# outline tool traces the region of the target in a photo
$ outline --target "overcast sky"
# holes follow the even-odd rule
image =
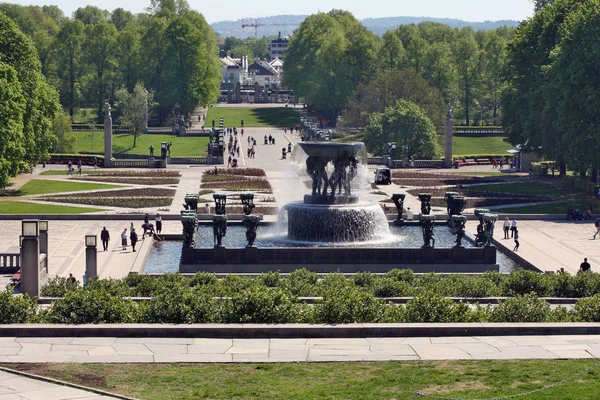
[[[262,17],[283,14],[311,14],[321,11],[326,12],[333,8],[348,10],[358,18],[403,16],[453,18],[471,21],[500,20],[504,19],[521,20],[528,18],[533,14],[533,4],[528,0],[368,0],[303,0],[299,1],[265,0],[227,0],[222,2],[207,0],[188,0],[191,7],[202,13],[209,23],[225,20],[235,20],[248,17]],[[116,8],[122,7],[135,13],[141,12],[150,4],[150,0],[130,0],[126,2],[119,0],[12,0],[6,2],[28,5],[38,5],[53,4],[58,5],[68,16],[79,7],[89,4],[111,11]]]

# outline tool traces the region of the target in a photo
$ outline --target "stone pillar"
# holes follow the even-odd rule
[[[98,275],[97,266],[97,236],[92,234],[85,236],[86,254],[86,267],[85,271],[88,282],[92,280],[97,279]]]
[[[447,113],[445,125],[445,134],[444,159],[443,168],[452,168],[452,148],[453,130],[452,111],[452,107],[449,103],[447,106]]]
[[[111,109],[110,104],[106,102],[105,107],[104,130],[104,167],[111,167],[112,165],[111,158],[112,160],[112,119],[110,111]]]
[[[48,265],[49,260],[48,255],[48,221],[39,221],[39,239],[40,253],[46,254],[46,273],[48,273]]]
[[[40,277],[39,268],[40,258],[39,227],[39,220],[22,220],[22,237],[20,261],[21,279],[21,289],[23,293],[33,297],[39,297],[40,293]]]

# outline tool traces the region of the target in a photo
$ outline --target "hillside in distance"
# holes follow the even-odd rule
[[[259,25],[258,32],[258,37],[277,35],[280,31],[283,36],[291,35],[308,15],[278,15],[276,16],[253,18],[246,18],[234,21],[221,21],[211,24],[214,31],[224,37],[232,36],[240,39],[244,39],[250,36],[254,36],[255,28],[251,27],[242,28],[242,24],[252,24],[257,20]],[[383,17],[379,18],[367,18],[360,21],[375,34],[380,35],[390,29],[396,29],[399,25],[416,24],[425,21],[430,21],[445,24],[454,28],[461,28],[466,26],[470,26],[475,30],[491,30],[503,26],[517,27],[520,22],[512,20],[507,20],[476,22],[472,22],[448,18],[414,17]]]

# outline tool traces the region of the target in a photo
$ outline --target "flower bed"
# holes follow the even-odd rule
[[[107,206],[114,207],[135,208],[158,207],[168,206],[172,205],[173,197],[117,197],[99,196],[97,195],[93,197],[85,197],[77,195],[70,197],[46,197],[38,199],[44,201],[61,203],[82,204],[86,205]]]
[[[153,169],[149,170],[101,170],[95,171],[90,173],[91,176],[100,176],[100,175],[104,177],[108,176],[117,177],[180,177],[181,173],[178,171],[161,169]]]
[[[156,188],[137,188],[133,189],[113,190],[108,191],[98,192],[89,192],[77,193],[72,195],[78,198],[89,197],[101,197],[98,195],[102,195],[102,197],[132,197],[136,196],[143,197],[173,197],[176,191],[172,189]],[[41,200],[47,200],[46,196],[41,198]],[[62,197],[60,196],[53,196],[56,197]]]
[[[201,184],[201,188],[216,188],[233,191],[261,190],[271,190],[272,188],[270,184],[266,179],[260,178],[247,177],[243,177],[239,181],[229,182],[207,182]]]
[[[103,182],[116,183],[146,185],[175,185],[179,183],[180,179],[176,177],[151,177],[119,176],[104,176],[84,175],[79,176],[74,176],[69,179],[96,182]]]

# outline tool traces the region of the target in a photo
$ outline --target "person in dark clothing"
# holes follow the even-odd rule
[[[584,262],[580,264],[580,271],[590,271],[591,269],[591,267],[589,263],[587,262],[587,258],[584,258]]]
[[[132,229],[130,235],[130,239],[133,251],[133,252],[137,252],[136,251],[135,247],[138,240],[138,237],[136,231],[135,233],[135,229]]]
[[[520,245],[519,242],[519,236],[518,229],[515,229],[513,238],[514,238],[515,247],[514,247],[513,251],[517,251],[518,250]]]
[[[110,239],[110,235],[108,229],[107,231],[106,227],[103,227],[103,229],[101,232],[101,239],[103,246],[103,251],[107,251],[108,245]]]
[[[159,235],[161,233],[162,229],[162,218],[160,214],[158,213],[157,213],[155,218],[156,224],[156,231]]]

